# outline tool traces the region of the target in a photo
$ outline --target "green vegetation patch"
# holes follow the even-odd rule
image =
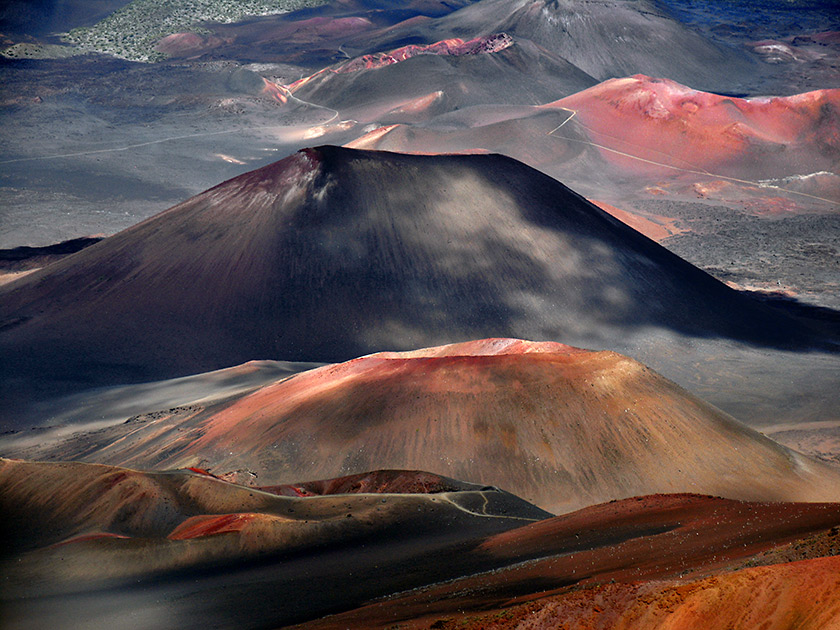
[[[10,59],[56,59],[70,57],[81,54],[79,50],[73,47],[49,44],[25,43],[18,43],[0,51],[0,55]]]
[[[64,35],[64,41],[75,44],[84,50],[96,51],[135,61],[152,62],[164,59],[166,55],[153,49],[159,40],[169,35],[188,30],[194,33],[211,33],[207,29],[196,26],[204,22],[232,23],[250,16],[278,14],[323,4],[325,0],[135,0],[94,25],[75,29]]]

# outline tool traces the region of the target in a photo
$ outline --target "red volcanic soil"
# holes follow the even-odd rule
[[[214,473],[242,469],[252,471],[261,484],[291,486],[300,478],[335,478],[380,468],[425,470],[478,484],[493,484],[557,514],[602,501],[648,493],[693,491],[742,499],[815,501],[840,499],[840,473],[778,445],[746,427],[637,362],[612,352],[590,352],[551,342],[535,343],[506,339],[490,339],[402,353],[382,353],[305,372],[260,389],[225,406],[183,419],[174,418],[132,430],[131,438],[85,449],[85,460],[176,468],[201,464]]]
[[[273,486],[258,486],[259,490],[285,496],[311,496],[364,493],[427,494],[465,490],[478,490],[480,486],[421,471],[391,470],[379,470],[331,479]]]
[[[231,43],[231,39],[225,39],[210,35],[201,35],[189,32],[182,32],[169,35],[160,40],[155,46],[155,50],[173,57],[187,57],[197,55],[222,45]]]
[[[666,79],[655,79],[642,75],[627,78],[613,79],[545,106],[567,108],[574,111],[576,118],[588,131],[593,142],[602,145],[605,158],[634,172],[653,173],[677,169],[687,169],[695,174],[708,171],[738,178],[771,178],[794,174],[807,175],[836,168],[840,157],[840,89],[821,90],[792,96],[743,99],[697,91]],[[626,153],[639,159],[627,158]]]
[[[408,628],[636,628],[633,624],[613,626],[610,621],[649,620],[651,628],[682,628],[680,621],[693,610],[707,613],[712,624],[716,614],[704,608],[715,604],[755,602],[757,611],[772,614],[772,603],[820,619],[836,619],[836,598],[831,598],[838,578],[829,574],[837,559],[824,564],[814,560],[727,573],[768,550],[796,541],[834,526],[840,516],[836,504],[785,504],[743,503],[693,495],[646,496],[600,505],[498,534],[482,542],[474,552],[494,558],[500,568],[375,602],[346,613],[305,624],[304,628],[381,628],[398,622]],[[722,615],[739,613],[745,620],[752,620],[746,607],[716,613]],[[813,604],[825,597],[832,607]],[[554,611],[570,614],[565,619]],[[734,627],[762,627],[747,624]],[[541,625],[528,625],[533,619]]]
[[[152,601],[165,605],[173,627],[213,625],[217,627],[281,627],[305,621],[318,628],[445,627],[464,621],[483,628],[482,621],[463,617],[493,611],[500,620],[523,618],[517,603],[552,620],[568,599],[584,617],[596,606],[625,616],[628,610],[656,621],[661,613],[688,614],[684,601],[704,606],[718,601],[769,606],[772,602],[808,613],[799,591],[811,587],[812,601],[833,592],[835,582],[825,581],[836,566],[810,562],[804,571],[760,567],[739,573],[726,572],[791,556],[808,561],[837,549],[840,504],[749,503],[695,495],[646,496],[608,503],[554,518],[498,490],[445,492],[436,494],[343,494],[297,498],[278,496],[189,472],[148,473],[88,464],[48,464],[0,459],[0,499],[4,544],[0,559],[5,584],[0,596],[5,620],[41,627],[60,610],[72,610],[75,627],[101,627],[107,614],[137,619]],[[107,594],[107,611],[88,603]]]
[[[448,620],[433,626],[442,630],[500,630],[507,629],[552,630],[568,629],[583,630],[729,630],[733,628],[772,630],[824,630],[840,628],[840,557],[835,556],[749,569],[716,575],[695,581],[659,581],[604,584],[575,591],[565,595],[543,599],[496,613]],[[429,627],[423,623],[415,627]]]
[[[460,56],[499,52],[513,45],[513,41],[507,34],[501,33],[490,36],[476,38],[466,41],[457,38],[441,41],[427,45],[409,45],[386,52],[367,55],[362,56],[323,70],[309,77],[302,78],[288,86],[293,92],[297,89],[322,73],[329,72],[339,74],[357,72],[368,69],[374,69],[401,62],[419,55],[429,55]]]
[[[167,537],[171,540],[183,540],[232,532],[240,532],[254,521],[264,519],[272,519],[268,517],[254,513],[237,513],[239,514],[205,515],[190,517],[174,529]]]

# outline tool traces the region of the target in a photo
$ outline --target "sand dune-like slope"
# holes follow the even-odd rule
[[[5,543],[0,561],[5,583],[0,595],[4,628],[53,627],[62,629],[97,627],[119,617],[127,628],[185,628],[209,624],[221,628],[263,628],[312,621],[314,627],[379,627],[415,621],[429,625],[525,601],[565,594],[570,586],[595,587],[617,581],[616,590],[644,580],[674,580],[681,575],[719,575],[748,561],[761,564],[795,550],[803,558],[820,557],[836,546],[839,504],[787,504],[745,503],[692,495],[659,495],[609,503],[555,518],[506,493],[495,490],[462,490],[423,494],[340,494],[292,498],[230,484],[198,471],[147,473],[116,467],[0,460],[1,518]],[[430,479],[429,474],[407,472],[370,474],[368,478]],[[825,572],[819,572],[807,584],[817,585]],[[543,600],[548,615],[555,599]],[[374,598],[400,593],[378,604]]]
[[[722,630],[760,628],[764,630],[826,630],[840,627],[840,557],[832,556],[724,573],[698,580],[664,580],[602,584],[492,613],[451,617],[439,615],[433,626],[428,619],[405,624],[404,628],[435,628],[443,630],[602,630]],[[303,627],[332,627],[326,619]],[[360,621],[356,627],[378,627],[375,621]]]
[[[385,628],[398,623],[407,628],[588,628],[637,627],[630,622],[643,621],[653,628],[689,628],[705,619],[710,624],[743,621],[739,628],[761,627],[746,622],[773,620],[773,608],[803,615],[803,621],[835,620],[837,613],[833,597],[835,560],[814,561],[825,553],[814,544],[814,539],[837,539],[837,505],[741,503],[693,495],[658,495],[608,503],[498,534],[481,542],[475,551],[501,562],[497,569],[406,593],[341,614],[303,624],[303,628]],[[747,563],[765,564],[767,553],[789,546],[800,548],[806,561],[739,571]],[[752,603],[753,609],[735,607]]]
[[[44,463],[0,458],[0,476],[5,558],[32,550],[101,539],[135,541],[159,538],[174,540],[191,539],[225,531],[242,533],[244,548],[220,550],[221,557],[242,558],[258,551],[288,552],[327,544],[333,536],[350,538],[400,527],[417,532],[461,526],[468,530],[475,521],[478,533],[486,527],[497,530],[519,526],[524,522],[544,518],[551,515],[503,491],[413,471],[367,473],[349,481],[345,479],[297,484],[317,491],[306,497],[281,494],[283,489],[262,490],[229,483],[200,469],[147,472],[118,467],[78,463]],[[110,572],[115,575],[176,568],[203,559],[175,549],[144,561],[128,560]],[[262,532],[257,524],[265,519],[275,524]],[[78,566],[76,570],[93,575],[100,569]],[[205,560],[218,559],[212,549]],[[140,562],[134,570],[129,562]]]
[[[746,427],[637,362],[612,352],[590,352],[555,343],[532,343],[506,339],[493,339],[404,353],[383,353],[309,371],[260,389],[222,408],[117,426],[107,432],[71,439],[27,457],[71,459],[146,467],[205,467],[216,475],[239,470],[251,471],[254,485],[292,484],[301,479],[333,478],[378,468],[419,469],[479,484],[493,484],[557,514],[602,501],[658,492],[696,492],[750,500],[807,501],[840,499],[840,472],[785,448]]]
[[[4,542],[0,557],[4,585],[0,593],[0,616],[4,628],[40,627],[71,628],[102,627],[115,614],[127,628],[184,628],[211,623],[216,628],[272,627],[355,606],[365,599],[455,576],[476,561],[440,563],[442,555],[456,557],[474,541],[551,515],[498,489],[479,490],[470,485],[412,471],[372,473],[355,481],[377,481],[360,493],[288,497],[227,483],[200,471],[143,472],[122,468],[81,464],[48,464],[0,459],[0,525]],[[432,490],[433,494],[378,492],[394,484]],[[348,480],[321,483],[342,487]],[[168,611],[159,620],[155,609]]]
[[[745,99],[727,97],[695,90],[669,80],[638,76],[610,80],[549,105],[566,107],[576,112],[576,117],[586,128],[593,142],[628,153],[648,161],[631,160],[614,151],[604,151],[604,157],[633,170],[662,171],[653,162],[694,170],[696,175],[705,170],[738,178],[778,178],[791,175],[811,175],[818,172],[836,170],[840,161],[840,89],[821,90],[792,96]]]
[[[295,363],[275,361],[251,361],[238,366],[172,379],[93,389],[58,397],[46,396],[19,410],[9,410],[9,421],[4,424],[5,432],[0,439],[2,452],[19,452],[23,449],[37,448],[59,441],[78,431],[95,432],[116,424],[144,422],[171,416],[193,415],[200,411],[229,400],[296,373],[319,367],[321,363]]]
[[[0,289],[0,361],[14,369],[4,383],[8,396],[51,378],[54,396],[59,378],[88,384],[148,380],[210,370],[259,358],[320,361],[343,360],[384,349],[406,349],[490,336],[545,338],[598,346],[650,330],[735,338],[759,343],[809,347],[818,341],[801,325],[749,300],[598,209],[561,184],[516,161],[498,155],[414,156],[325,147],[304,151],[220,185],[150,219]]]

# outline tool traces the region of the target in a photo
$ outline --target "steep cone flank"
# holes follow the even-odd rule
[[[530,337],[601,346],[651,327],[696,335],[727,336],[764,343],[811,344],[811,338],[792,321],[756,305],[592,205],[560,183],[516,161],[498,155],[416,156],[325,147],[305,150],[270,166],[242,175],[0,290],[0,362],[27,381],[47,377],[99,382],[148,379],[209,370],[259,358],[294,360],[344,360],[379,350],[412,348],[490,336]]]
[[[676,20],[655,0],[634,0],[630,2],[617,2],[613,0],[588,0],[584,2],[549,0],[483,0],[439,20],[437,34],[455,34],[504,32],[514,37],[530,40],[573,64],[598,80],[642,72],[649,75],[669,77],[682,82],[692,82],[706,89],[726,90],[753,78],[759,67],[743,50],[721,47]]]
[[[295,98],[340,110],[343,116],[370,122],[402,122],[416,118],[417,112],[401,111],[398,104],[436,92],[442,93],[433,112],[438,114],[478,104],[515,103],[525,105],[545,102],[586,89],[596,84],[596,80],[575,66],[526,40],[515,40],[502,32],[470,40],[452,39],[441,41],[428,46],[406,46],[384,53],[359,57],[325,68],[288,86]]]
[[[290,484],[302,478],[333,478],[380,468],[419,469],[475,483],[496,485],[556,514],[602,501],[650,493],[690,491],[742,499],[815,501],[840,499],[840,473],[780,446],[740,424],[639,363],[612,352],[586,352],[558,344],[536,344],[507,340],[487,340],[409,353],[382,353],[310,371],[260,389],[219,411],[170,422],[158,422],[133,431],[131,437],[83,454],[88,461],[127,462],[134,466],[186,467],[201,463],[214,473],[248,468],[263,485]],[[51,456],[66,457],[73,454],[60,452]]]

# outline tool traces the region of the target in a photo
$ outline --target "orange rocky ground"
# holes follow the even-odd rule
[[[752,629],[771,630],[836,630],[840,625],[840,557],[834,556],[775,565],[750,568],[691,581],[678,580],[604,584],[484,616],[448,621],[427,627],[464,630],[710,630]]]
[[[647,496],[609,502],[556,518],[496,489],[446,491],[430,494],[355,493],[302,497],[281,496],[221,481],[203,471],[144,472],[115,467],[75,463],[51,464],[0,459],[0,524],[5,545],[0,554],[2,621],[12,627],[102,627],[111,615],[143,620],[151,609],[165,613],[161,628],[212,625],[227,627],[282,627],[303,623],[305,628],[545,628],[568,627],[599,628],[747,628],[835,628],[838,616],[836,552],[840,551],[840,503],[745,503],[690,494]],[[336,483],[335,490],[372,490],[417,478],[424,484],[436,479],[423,473],[384,471]],[[59,621],[68,609],[75,611],[71,620]]]
[[[744,99],[697,91],[669,80],[637,75],[630,77],[610,80],[545,106],[568,108],[584,126],[594,142],[607,147],[603,152],[604,158],[636,171],[660,172],[664,169],[686,169],[701,174],[705,172],[724,173],[730,177],[779,177],[793,173],[803,175],[833,170],[840,148],[840,89],[826,89],[791,96]]]
[[[498,534],[483,541],[477,550],[503,562],[504,567],[405,593],[301,626],[309,630],[398,627],[416,629],[525,629],[692,628],[791,628],[792,619],[800,619],[806,628],[836,628],[839,614],[837,557],[822,557],[837,552],[836,506],[743,503],[690,495],[647,496],[600,505]],[[796,553],[803,561],[785,562],[784,557]]]
[[[618,208],[605,202],[597,200],[590,200],[594,204],[617,219],[655,241],[660,242],[669,237],[688,231],[675,225],[676,219],[657,215],[644,215]]]

